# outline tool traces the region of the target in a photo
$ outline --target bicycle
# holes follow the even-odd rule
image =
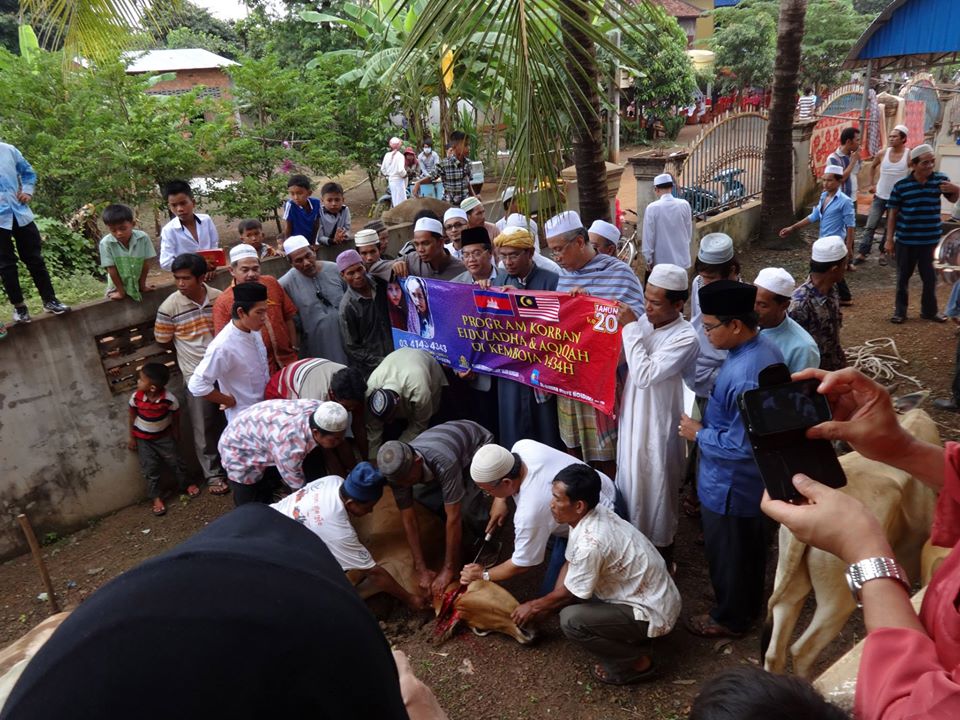
[[[617,257],[628,265],[636,272],[637,268],[633,265],[642,255],[640,250],[641,240],[640,235],[639,218],[636,212],[631,209],[627,209],[623,212],[625,217],[627,213],[633,214],[635,221],[625,221],[624,225],[628,224],[633,226],[633,232],[628,235],[624,232],[621,233],[621,238],[617,253]]]

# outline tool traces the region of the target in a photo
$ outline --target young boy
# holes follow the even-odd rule
[[[256,219],[245,219],[240,222],[238,226],[238,230],[241,243],[249,244],[256,250],[260,259],[277,256],[279,255],[276,249],[266,243],[261,222]]]
[[[311,244],[315,244],[320,222],[321,202],[312,196],[312,186],[310,180],[305,175],[295,174],[288,181],[288,191],[289,199],[285,202],[283,210],[284,230],[284,238],[300,235],[307,237]]]
[[[142,293],[154,288],[146,282],[149,265],[148,260],[157,255],[150,239],[145,232],[134,228],[134,220],[132,208],[122,204],[111,204],[104,209],[101,218],[110,232],[101,239],[99,246],[101,265],[108,273],[106,296],[113,300],[121,300],[127,297],[139,302],[142,298]]]
[[[193,499],[201,493],[196,485],[189,482],[185,466],[178,452],[177,443],[179,436],[179,403],[174,395],[165,389],[169,379],[169,370],[165,365],[158,363],[146,363],[140,370],[136,391],[131,395],[129,403],[129,449],[137,451],[142,472],[148,484],[148,497],[152,499],[152,513],[159,517],[167,512],[159,493],[160,470],[165,463],[175,474],[180,490]]]
[[[200,250],[213,250],[219,248],[219,238],[216,228],[209,215],[194,212],[196,204],[189,184],[181,180],[174,180],[167,184],[164,190],[164,194],[169,210],[176,216],[161,229],[160,258],[159,262],[162,269],[169,271],[174,259],[179,255],[185,253],[194,253]]]
[[[319,216],[319,227],[317,241],[324,245],[338,245],[348,241],[351,224],[351,216],[349,208],[344,204],[343,189],[338,183],[328,182],[321,187],[321,200],[322,204]]]

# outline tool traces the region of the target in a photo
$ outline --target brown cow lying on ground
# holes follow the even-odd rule
[[[764,665],[768,671],[782,673],[786,664],[787,646],[808,593],[814,589],[817,609],[806,630],[790,648],[795,673],[806,678],[820,653],[838,634],[856,607],[845,579],[846,565],[835,556],[799,542],[785,527],[781,527],[779,537],[779,556],[774,588],[768,604],[767,625],[771,624],[769,641],[764,652]],[[867,459],[852,451],[839,459],[849,482],[844,490],[874,512],[886,530],[888,538],[898,560],[913,581],[919,578],[921,548],[929,535],[936,498],[934,491],[902,471]],[[922,410],[914,409],[901,417],[901,425],[916,437],[931,443],[940,443],[939,433],[933,420]]]
[[[520,629],[512,619],[512,613],[519,603],[510,592],[493,582],[482,580],[474,580],[461,593],[461,585],[455,582],[448,585],[443,597],[434,599],[434,611],[437,616],[435,632],[437,636],[437,642],[441,643],[452,637],[460,623],[466,623],[477,635],[485,635],[491,632],[497,632],[508,635],[521,644],[530,644],[535,638],[535,633],[528,629]]]

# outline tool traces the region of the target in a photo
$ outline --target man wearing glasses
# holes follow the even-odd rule
[[[280,278],[279,282],[297,307],[302,325],[302,337],[300,349],[300,358],[321,357],[343,365],[348,365],[348,358],[343,345],[339,323],[339,308],[347,287],[334,262],[319,261],[304,236],[293,236],[283,243],[284,252],[292,268]]]

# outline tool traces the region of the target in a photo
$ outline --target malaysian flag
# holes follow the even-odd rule
[[[541,319],[546,321],[559,322],[559,317],[560,301],[558,296],[543,296],[535,297],[531,295],[523,294],[515,295],[519,316],[525,318]]]

